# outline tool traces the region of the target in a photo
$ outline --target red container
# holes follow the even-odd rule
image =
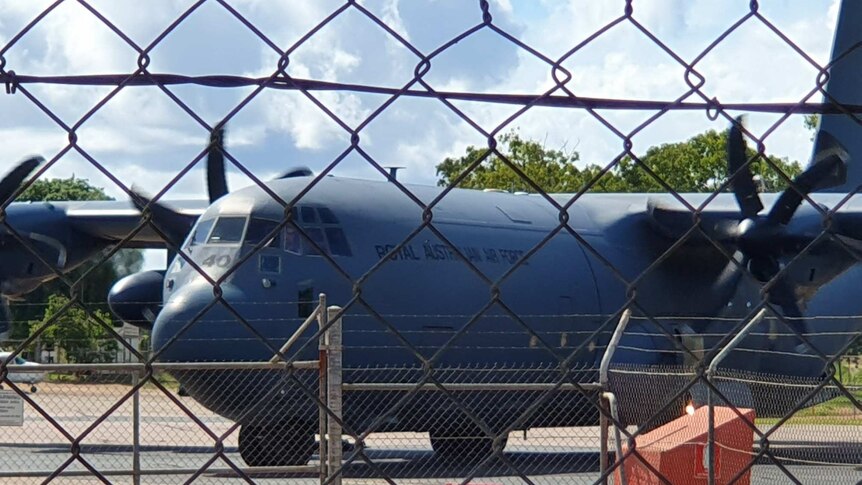
[[[636,438],[636,448],[645,461],[660,472],[673,485],[696,484],[707,484],[707,459],[708,407],[701,407],[691,415],[686,415]],[[738,408],[741,417],[729,407],[715,406],[715,458],[716,484],[726,484],[753,459],[753,430],[745,421],[754,424],[755,414],[753,409]],[[636,455],[630,455],[623,462],[628,485],[664,484]],[[750,469],[735,484],[750,485]],[[619,468],[614,475],[616,484],[622,484]],[[628,448],[625,443],[623,449],[624,454]]]

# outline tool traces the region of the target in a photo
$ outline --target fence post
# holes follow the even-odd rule
[[[319,328],[322,332],[319,337],[319,358],[318,397],[319,401],[325,405],[327,404],[327,375],[328,371],[327,350],[327,332],[322,330],[327,326],[329,313],[325,311],[326,307],[326,295],[322,293],[319,296],[319,300],[317,317]],[[320,483],[323,484],[327,477],[327,442],[326,435],[327,431],[328,415],[325,407],[319,407],[319,441]]]
[[[719,351],[711,361],[706,370],[706,377],[709,384],[708,389],[707,401],[708,409],[708,428],[706,454],[707,454],[707,471],[708,485],[715,485],[715,424],[714,419],[715,405],[712,386],[714,385],[714,376],[718,366],[727,356],[748,334],[766,315],[767,310],[763,307],[737,334],[730,342]]]
[[[605,413],[609,412],[609,408],[606,404],[603,393],[599,396],[599,403],[602,409],[606,412],[600,412],[600,473],[604,473],[609,468],[609,459],[608,452],[609,426],[607,417]],[[608,481],[607,477],[602,480],[603,485],[607,485]]]
[[[328,467],[327,474],[332,485],[342,485],[342,475],[340,471],[342,464],[342,428],[340,422],[342,418],[342,323],[341,316],[332,322],[333,318],[341,311],[341,307],[333,306],[326,309],[327,319],[332,323],[327,332],[328,349],[327,366],[327,406],[331,415],[338,419],[328,419],[327,434],[328,445],[327,456]]]
[[[133,485],[140,485],[141,479],[140,446],[140,392],[137,388],[132,396],[133,430],[133,454],[132,458],[133,476]],[[140,381],[139,370],[133,370],[131,378],[131,383],[133,387],[137,386]]]
[[[609,406],[604,409],[609,411],[613,404],[604,395],[610,394],[609,383],[609,367],[613,356],[630,319],[632,312],[630,308],[626,308],[621,315],[617,325],[607,346],[603,355],[600,366],[599,384],[602,392],[599,397],[600,401],[604,408],[604,404],[607,400]],[[600,438],[601,442],[600,447],[600,471],[603,475],[609,467],[607,442],[609,435],[609,421],[605,413],[600,413]],[[616,437],[618,444],[617,448],[620,450],[619,439],[619,429],[616,428]],[[618,450],[615,462],[622,459],[621,454]],[[621,467],[621,476],[624,476],[624,471]]]

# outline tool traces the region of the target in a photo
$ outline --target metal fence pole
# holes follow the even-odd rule
[[[626,308],[621,315],[617,325],[607,346],[603,355],[600,366],[599,384],[602,391],[608,392],[609,375],[608,377],[610,363],[612,358],[630,319],[632,313],[630,308]],[[605,413],[600,413],[600,454],[600,471],[603,475],[607,470],[609,466],[607,441],[609,436],[609,421]],[[621,454],[617,452],[616,461],[621,459]],[[599,399],[604,402],[606,397],[602,394]],[[608,402],[609,407],[614,403]],[[617,437],[619,437],[619,433],[617,428]]]
[[[140,446],[140,392],[137,388],[132,396],[133,442],[133,454],[132,458],[133,476],[133,485],[140,485],[141,479]],[[131,383],[133,387],[138,385],[140,381],[139,372],[136,370],[132,372]]]
[[[327,374],[328,370],[327,351],[327,332],[322,332],[319,337],[319,357],[318,398],[320,402],[327,403]],[[327,477],[327,444],[326,435],[327,431],[328,415],[324,407],[319,407],[319,442],[320,484],[324,483]],[[325,329],[328,322],[328,313],[323,311],[326,307],[326,295],[322,293],[319,296],[319,302],[317,314],[317,318],[320,330]]]
[[[726,357],[747,335],[764,317],[767,310],[763,308],[746,324],[728,344],[721,349],[711,361],[706,370],[706,376],[709,384],[707,400],[708,408],[708,429],[706,453],[707,453],[707,465],[708,485],[715,485],[715,414],[715,410],[714,393],[712,387],[714,384],[714,376],[718,366]]]
[[[600,412],[600,473],[604,473],[609,468],[609,458],[608,454],[609,424],[606,414],[609,408],[602,393],[599,398],[599,402],[602,408],[605,412]],[[607,485],[608,481],[607,476],[602,481],[603,485]]]
[[[342,465],[342,428],[340,422],[342,415],[342,321],[340,317],[333,322],[326,333],[328,338],[327,375],[327,404],[329,411],[336,419],[328,419],[327,433],[328,447],[327,457],[328,467],[327,474],[331,484],[336,485],[341,485],[342,477],[339,469]],[[331,321],[342,308],[335,306],[327,308],[328,320]]]

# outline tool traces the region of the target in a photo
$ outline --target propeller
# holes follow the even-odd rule
[[[761,281],[769,281],[780,269],[778,259],[789,251],[796,250],[811,241],[811,237],[790,233],[787,229],[787,225],[804,200],[812,191],[826,187],[846,172],[846,165],[849,155],[833,136],[824,131],[819,132],[817,145],[820,150],[814,157],[808,169],[794,178],[792,182],[779,197],[766,216],[759,215],[763,207],[751,170],[745,164],[748,159],[741,129],[742,119],[738,117],[728,133],[727,156],[733,191],[740,208],[742,219],[735,227],[731,226],[723,239],[734,242],[745,257],[750,270]]]
[[[793,179],[792,184],[785,189],[765,216],[760,215],[763,207],[752,173],[746,163],[748,158],[742,132],[742,117],[731,126],[728,134],[727,149],[728,168],[734,195],[740,208],[742,219],[735,225],[725,225],[719,237],[725,242],[734,243],[743,256],[742,262],[761,283],[771,280],[781,271],[780,259],[794,254],[813,240],[815,236],[791,232],[788,225],[804,199],[813,191],[841,183],[846,176],[846,164],[850,155],[830,133],[821,130],[818,135],[815,154],[808,168]],[[800,333],[805,329],[802,313],[793,283],[786,276],[775,281],[768,295],[768,302],[779,306],[790,324]],[[725,271],[714,284],[715,292],[732,297],[741,278],[741,271]],[[799,344],[796,350],[805,351],[805,345]]]
[[[0,204],[4,204],[8,203],[18,189],[34,169],[44,161],[44,158],[37,156],[33,156],[22,161],[5,176],[0,182]],[[0,296],[0,341],[5,340],[11,328],[12,317],[7,297],[5,296]]]

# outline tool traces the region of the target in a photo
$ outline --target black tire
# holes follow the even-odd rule
[[[429,433],[432,448],[437,454],[450,459],[455,459],[463,461],[480,461],[492,455],[495,450],[495,439],[487,436],[478,428],[466,430],[433,430]],[[497,442],[501,451],[505,448],[507,441],[507,435]]]
[[[38,389],[37,388],[35,385],[31,385],[30,389],[31,393],[36,393]]]
[[[253,467],[276,466],[294,466],[307,464],[314,450],[314,431],[307,426],[299,426],[292,424],[274,424],[272,425],[243,425],[240,430],[239,439],[239,452],[246,464]]]

